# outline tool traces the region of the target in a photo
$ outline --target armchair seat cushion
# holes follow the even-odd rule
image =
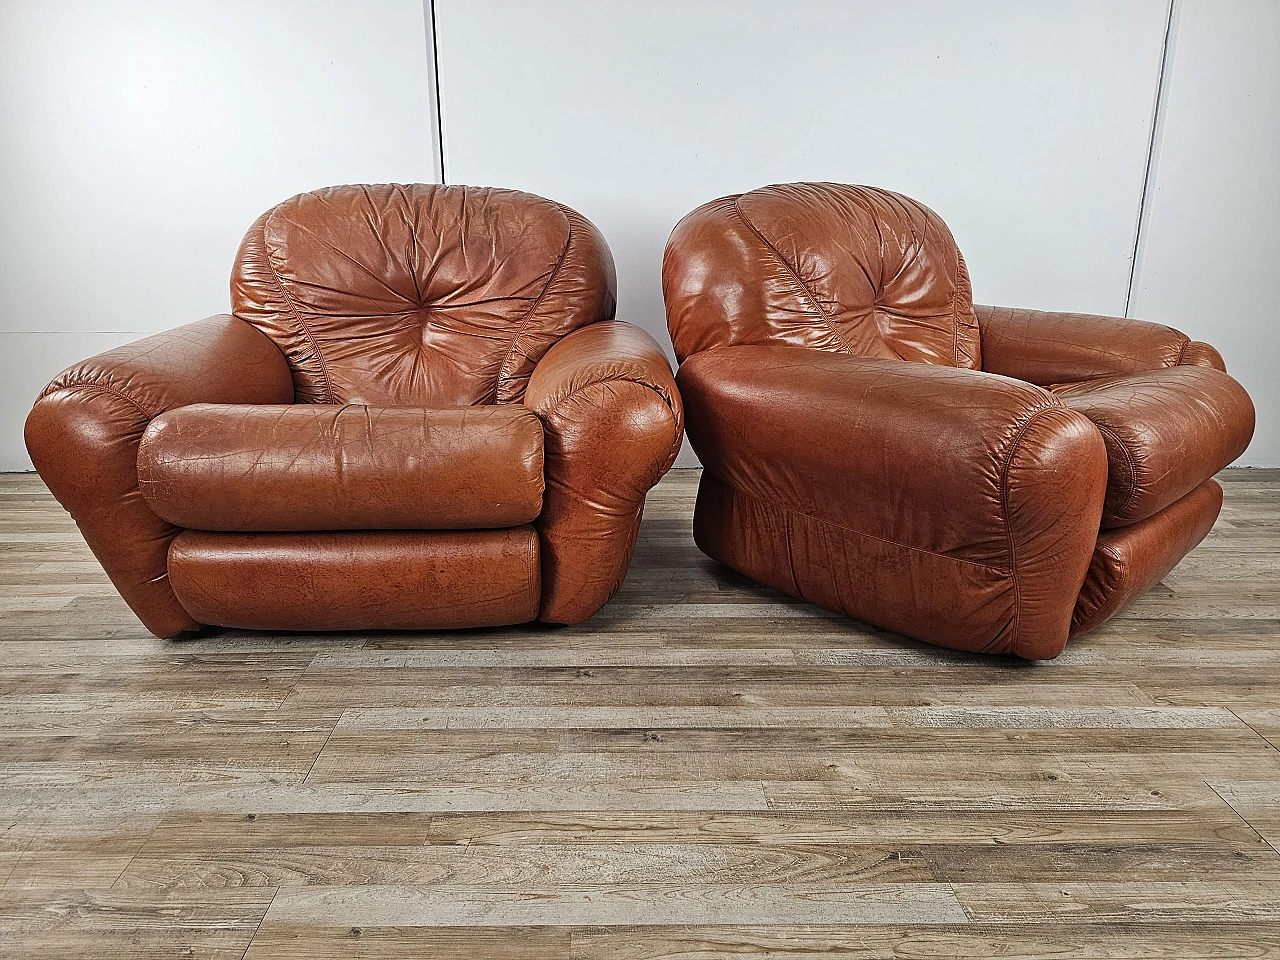
[[[143,437],[138,456],[139,491],[156,514],[179,527],[209,531],[434,530],[504,528],[531,522],[541,513],[544,482],[542,424],[535,413],[516,405],[437,409],[320,404],[268,405],[197,404],[172,410],[154,419]]]
[[[1106,530],[1146,520],[1188,494],[1245,452],[1254,428],[1254,410],[1249,398],[1239,383],[1225,373],[1209,367],[1188,365],[1057,386],[1054,391],[1067,406],[1086,415],[1102,433],[1108,452],[1108,482],[1101,525]]]

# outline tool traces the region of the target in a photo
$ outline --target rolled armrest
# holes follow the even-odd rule
[[[1043,311],[975,304],[974,309],[980,326],[982,370],[1044,386],[1154,370],[1183,363],[1191,341],[1185,334],[1164,325],[1137,320],[1073,313]],[[1198,347],[1191,362],[1205,362]]]
[[[192,404],[160,415],[147,427],[138,452],[139,487],[148,505],[160,517],[182,528],[236,532],[481,529],[508,528],[532,522],[541,511],[544,480],[542,424],[534,413],[517,405],[487,405],[439,409],[303,403],[299,404]]]
[[[176,600],[167,580],[167,549],[179,529],[158,518],[139,494],[137,460],[139,443],[150,421],[167,410],[197,402],[287,403],[293,400],[293,385],[285,358],[270,339],[245,322],[223,315],[209,318],[114,349],[69,368],[52,381],[40,395],[26,421],[25,440],[35,466],[55,497],[74,517],[86,541],[127,603],[151,633],[165,638],[199,626]]]
[[[953,647],[1038,657],[1055,656],[1066,643],[1074,605],[1096,541],[1107,477],[1106,450],[1093,424],[1039,387],[976,371],[895,360],[864,359],[804,348],[737,345],[696,354],[682,365],[677,379],[687,408],[690,439],[709,474],[735,499],[713,504],[712,522],[694,530],[705,553],[776,569],[775,585],[882,627]],[[733,541],[742,522],[753,525],[758,542]]]
[[[542,539],[543,593],[540,620],[575,624],[593,615],[619,588],[630,563],[646,494],[672,465],[684,434],[682,407],[666,357],[650,335],[630,324],[611,321],[592,324],[567,335],[551,348],[533,370],[523,402],[541,418],[545,432],[546,484],[542,512],[535,524]]]

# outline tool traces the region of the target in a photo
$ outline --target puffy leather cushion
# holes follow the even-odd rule
[[[463,529],[508,527],[532,521],[541,510],[544,481],[542,425],[536,414],[518,405],[433,410],[308,404],[260,406],[201,404],[176,409],[154,419],[144,435],[138,457],[139,490],[157,515],[181,527],[214,531],[282,531],[360,529]]]
[[[977,369],[980,365],[979,332],[965,263],[947,227],[935,213],[912,199],[877,188],[828,183],[798,183],[771,186],[704,204],[679,222],[668,243],[662,269],[669,327],[679,360],[716,346],[773,343],[812,347],[869,358],[902,359]]]
[[[457,186],[388,184],[333,187],[296,196],[262,215],[244,237],[232,275],[233,313],[275,339],[289,359],[299,401],[444,407],[519,400],[534,364],[556,340],[576,328],[613,316],[615,281],[609,248],[591,223],[569,208],[533,195],[507,190]]]
[[[1102,433],[1108,453],[1108,483],[1102,523],[1103,529],[1123,526],[1148,518],[1186,495],[1243,453],[1254,430],[1254,408],[1246,392],[1235,379],[1213,367],[1186,365],[1141,374],[1113,377],[1056,388],[1055,392],[1066,405],[1087,415]]]
[[[431,629],[506,625],[530,621],[537,615],[540,587],[539,542],[534,530],[526,525],[500,530],[401,532],[241,533],[184,532],[175,539],[169,551],[169,574],[176,596],[195,619],[204,624],[251,629],[286,630]]]
[[[1151,517],[1125,527],[1102,531],[1073,614],[1072,635],[1093,629],[1156,584],[1208,535],[1221,509],[1223,497],[1221,486],[1212,478]]]

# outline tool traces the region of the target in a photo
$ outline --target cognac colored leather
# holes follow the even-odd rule
[[[703,515],[694,525],[699,547],[758,580],[883,628],[967,650],[1052,656],[1065,644],[1072,611],[1096,542],[1108,464],[1102,439],[1087,419],[1036,386],[961,368],[857,357],[795,346],[730,346],[694,355],[681,366],[678,383],[688,409],[689,438],[719,487],[706,501],[718,523]],[[867,558],[854,578],[839,575],[847,557]]]
[[[1223,490],[1216,480],[1205,481],[1175,503],[1146,519],[1128,526],[1102,531],[1073,615],[1072,633],[1081,633],[1101,623],[1156,584],[1208,535],[1221,510]]]
[[[874,188],[829,184],[785,184],[711,201],[691,213],[674,229],[664,256],[663,287],[692,443],[705,465],[695,513],[695,538],[704,552],[753,578],[830,609],[943,646],[1040,658],[1056,657],[1072,634],[1096,626],[1160,578],[1209,531],[1221,502],[1210,477],[1242,452],[1253,432],[1253,407],[1214,349],[1167,327],[1133,320],[974,305],[964,260],[941,218],[914,200]]]
[[[169,410],[201,402],[274,404],[291,402],[293,391],[288,365],[272,341],[249,325],[230,316],[215,316],[108,351],[65,370],[41,393],[26,421],[25,438],[33,463],[52,493],[75,519],[85,539],[121,595],[150,632],[163,638],[200,627],[175,597],[166,575],[169,544],[181,530],[157,516],[139,494],[137,464],[139,443],[151,420]]]
[[[432,185],[335,187],[302,194],[273,207],[253,224],[241,245],[231,280],[233,313],[273,338],[289,358],[298,401],[441,407],[518,402],[536,363],[554,343],[574,329],[614,316],[616,283],[611,253],[595,226],[573,210],[543,198],[511,190]]]
[[[211,318],[102,355],[64,372],[40,396],[27,421],[27,445],[45,482],[73,516],[119,591],[151,632],[168,637],[209,624],[277,629],[420,628],[508,623],[535,618],[573,623],[592,615],[616,589],[627,570],[645,495],[673,460],[683,434],[680,403],[666,359],[647,333],[615,320],[615,278],[609,249],[589,221],[560,204],[516,191],[433,185],[367,185],[329,188],[291,198],[257,219],[242,244],[232,273],[233,316]]]
[[[260,533],[218,533],[189,530],[175,539],[170,549],[170,577],[180,602],[200,623],[269,630],[433,629],[508,625],[536,618],[539,594],[538,536],[525,525],[498,530],[400,532]]]
[[[550,622],[573,623],[587,618],[617,592],[633,555],[646,493],[674,463],[683,435],[682,405],[665,355],[649,335],[629,324],[614,322],[593,325],[571,333],[548,351],[531,376],[524,401],[544,422],[547,483],[542,513],[534,523],[542,539],[543,595],[540,619]]]
[[[1238,382],[1220,370],[1198,366],[1179,366],[1164,370],[1089,381],[1057,389],[1055,394],[1069,407],[1086,415],[1096,426],[1107,446],[1109,476],[1101,526],[1110,529],[1146,520],[1198,487],[1207,478],[1244,453],[1254,430],[1254,412],[1250,399]]]
[[[319,404],[241,406],[200,404],[173,410],[153,420],[142,439],[138,460],[139,487],[144,498],[158,516],[180,527],[209,531],[272,531],[473,529],[511,527],[533,521],[541,512],[543,487],[543,429],[537,415],[520,405],[436,409]]]

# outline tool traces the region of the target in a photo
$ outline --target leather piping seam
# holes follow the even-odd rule
[[[323,379],[326,402],[334,402],[332,381],[326,361],[315,337],[309,325],[302,317],[293,298],[284,289],[283,283],[275,267],[274,255],[268,246],[265,230],[268,217],[263,220],[262,237],[262,244],[266,259],[274,284],[288,307],[304,336],[314,352]]]
[[[817,299],[792,266],[748,218],[739,206],[740,197],[733,199],[732,208],[734,213],[787,272],[791,276],[802,295],[816,312],[817,316],[836,338],[847,353],[854,353],[853,348],[838,331],[819,303]]]
[[[564,246],[552,270],[547,282],[518,325],[507,354],[502,363],[494,389],[495,403],[504,380],[510,377],[509,369],[525,331],[533,316],[555,282],[566,260],[574,238],[573,222],[564,212],[564,207],[557,205],[566,221],[568,232]]]
[[[1179,350],[1177,357],[1171,366],[1175,366],[1182,365],[1184,356],[1188,346],[1191,344],[1192,340],[1189,336],[1184,335],[1184,338]]]
[[[1119,572],[1116,582],[1104,601],[1098,604],[1092,612],[1077,625],[1073,621],[1072,630],[1077,633],[1090,629],[1107,619],[1107,616],[1098,617],[1100,612],[1106,610],[1116,596],[1122,592],[1127,579],[1127,567],[1123,564],[1123,560],[1114,549],[1106,545],[1099,545],[1095,550],[1109,556],[1116,564],[1116,568]]]
[[[588,383],[574,389],[568,393],[556,398],[549,406],[548,413],[552,412],[558,408],[565,402],[592,388],[613,382],[626,383],[633,383],[648,389],[660,397],[670,413],[674,423],[678,426],[680,420],[666,391],[644,379],[628,376],[608,376]]]
[[[1034,422],[1043,415],[1053,410],[1066,408],[1060,403],[1037,410],[1028,417],[1017,431],[1011,443],[1002,467],[1000,477],[1001,512],[1005,527],[1009,562],[1009,575],[1012,582],[1014,597],[1013,619],[1010,638],[1006,649],[1012,650],[1018,641],[1021,609],[1021,593],[1017,570],[1015,542],[1008,504],[1008,473],[1019,444],[1027,431]]]
[[[76,383],[61,385],[55,389],[44,394],[38,399],[42,400],[51,395],[62,390],[86,390],[104,393],[114,396],[128,403],[140,412],[149,421],[160,415],[148,410],[145,406],[135,399],[117,388],[102,384],[91,383]]]
[[[529,572],[528,576],[530,595],[532,603],[532,612],[527,622],[537,620],[541,610],[542,592],[540,583],[536,584],[539,588],[535,589],[535,581],[540,579],[540,566],[538,552],[540,541],[540,535],[535,531],[530,543],[528,560]]]
[[[959,325],[957,319],[957,307],[956,303],[959,295],[958,283],[951,299],[951,316],[953,336],[953,345],[952,343],[953,354],[952,359],[955,366],[959,367]]]
[[[957,303],[960,292],[960,280],[962,273],[966,271],[962,254],[956,245],[956,275],[951,304],[951,319],[953,335],[953,365],[960,367],[959,330]]]
[[[1124,454],[1126,466],[1129,474],[1130,490],[1122,508],[1110,518],[1114,520],[1126,519],[1127,514],[1137,496],[1138,490],[1138,485],[1136,464],[1129,449],[1120,439],[1117,433],[1111,427],[1094,421],[1095,428],[1108,437],[1121,449]]]
[[[959,563],[967,564],[1011,576],[1011,570],[1001,566],[944,554],[866,533],[836,522],[817,517],[803,511],[796,510],[771,500],[759,497],[742,490],[712,473],[713,477],[734,494],[770,508],[861,537],[890,545],[905,550]]]

